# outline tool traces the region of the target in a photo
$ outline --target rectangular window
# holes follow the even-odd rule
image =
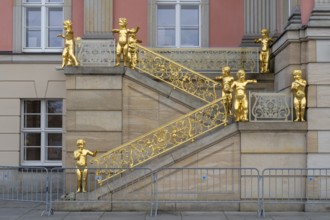
[[[63,104],[62,100],[54,99],[48,100],[26,100],[22,101],[22,126],[21,130],[22,138],[22,165],[47,166],[58,166],[62,165],[62,154],[63,132]]]
[[[63,47],[63,39],[56,36],[62,33],[63,25],[63,0],[23,0],[23,51],[28,52],[60,52]]]
[[[200,29],[200,0],[158,0],[157,5],[157,47],[200,47]]]

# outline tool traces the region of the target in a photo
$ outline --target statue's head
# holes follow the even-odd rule
[[[67,30],[72,30],[72,24],[71,20],[65,20],[63,23],[64,29]]]
[[[228,66],[224,66],[222,69],[223,74],[225,75],[229,75],[231,70],[232,69]]]
[[[264,28],[261,30],[262,37],[263,36],[268,36],[269,34],[269,33],[268,29]]]
[[[240,69],[237,73],[237,77],[240,79],[245,79],[245,77],[246,73],[244,69]]]
[[[126,18],[119,18],[119,25],[123,27],[126,27],[128,23]]]
[[[80,138],[81,139],[77,139],[76,143],[77,147],[81,148],[85,148],[84,147],[86,143],[86,141],[85,140]]]
[[[302,76],[302,71],[300,70],[293,70],[292,74],[295,79],[297,78],[301,78]]]

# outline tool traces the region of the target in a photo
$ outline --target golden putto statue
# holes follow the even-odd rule
[[[236,122],[244,121],[248,121],[248,102],[246,94],[246,85],[249,83],[257,83],[257,80],[246,80],[245,78],[246,72],[242,69],[237,72],[237,77],[238,79],[232,83],[231,88],[234,89],[235,87],[235,98],[234,102],[235,118]]]
[[[121,56],[123,56],[124,64],[124,66],[128,66],[131,61],[132,55],[128,56],[129,47],[129,43],[128,41],[130,36],[131,43],[130,41],[131,45],[130,52],[136,52],[135,44],[139,41],[136,38],[136,33],[138,32],[139,28],[139,27],[131,29],[128,29],[127,26],[128,23],[126,18],[119,18],[119,29],[113,29],[112,31],[113,33],[117,33],[119,34],[118,39],[118,41],[116,49],[116,62],[115,66],[119,66],[120,64]]]
[[[261,48],[260,55],[259,60],[260,58],[260,72],[263,73],[268,73],[270,72],[269,68],[270,50],[270,43],[273,42],[273,39],[269,37],[269,33],[268,29],[262,29],[261,32],[261,38],[255,40],[255,43],[261,43]]]
[[[214,79],[217,81],[221,81],[222,91],[222,96],[225,108],[226,108],[227,115],[232,115],[232,90],[231,86],[234,81],[234,77],[232,77],[230,72],[231,70],[229,66],[226,66],[222,68],[222,76],[219,76]]]
[[[305,91],[307,83],[303,78],[302,80],[302,71],[300,70],[293,70],[292,74],[294,78],[294,80],[291,85],[291,89],[293,93],[294,97],[294,98],[293,102],[295,111],[296,117],[295,121],[305,121],[304,118],[306,106],[306,98]]]
[[[70,20],[66,20],[63,22],[64,30],[64,34],[60,34],[56,36],[58,37],[62,37],[64,40],[64,48],[62,54],[62,68],[65,66],[77,66],[80,64],[75,56],[75,47],[74,34],[72,28],[72,24]]]
[[[86,141],[82,139],[77,139],[76,144],[78,148],[78,149],[74,151],[74,159],[76,160],[76,164],[77,184],[77,192],[87,192],[87,179],[88,175],[87,160],[87,156],[89,155],[94,157],[97,153],[97,151],[92,152],[92,151],[85,149]]]
[[[128,35],[128,59],[130,63],[130,68],[135,69],[135,68],[137,64],[137,43],[142,43],[142,41],[137,39],[136,34],[138,32],[139,28],[138,26],[136,29],[132,29],[132,33],[131,31]]]

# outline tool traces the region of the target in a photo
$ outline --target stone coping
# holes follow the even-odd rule
[[[77,75],[81,74],[92,75],[94,74],[99,75],[124,75],[126,67],[121,66],[115,67],[104,67],[86,66],[81,66],[73,67],[69,66],[64,68],[64,74],[67,75]]]
[[[308,126],[308,122],[242,122],[238,123],[238,129],[241,131],[256,131],[254,132],[261,131],[307,131]]]

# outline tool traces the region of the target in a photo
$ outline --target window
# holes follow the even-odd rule
[[[49,100],[24,100],[22,103],[22,129],[21,133],[22,137],[22,165],[54,166],[60,166],[62,163],[62,144],[63,140],[62,136],[63,130],[63,104],[62,100],[54,99]]]
[[[201,0],[158,0],[157,5],[157,47],[201,47],[201,27],[200,29]]]
[[[22,20],[23,28],[23,37],[22,39],[23,51],[28,52],[60,52],[63,47],[63,39],[56,36],[62,33],[63,25],[63,0],[23,0],[23,22]]]

